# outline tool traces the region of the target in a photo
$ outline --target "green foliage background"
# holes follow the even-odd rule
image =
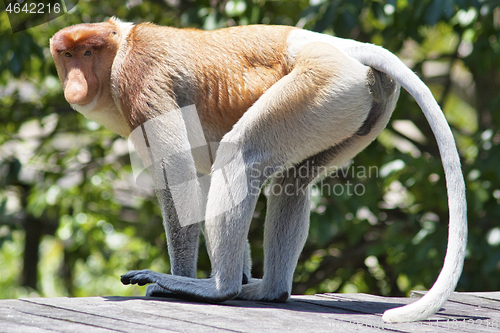
[[[49,38],[62,27],[83,22],[100,22],[112,16],[136,23],[150,21],[163,25],[209,29],[256,23],[293,25],[338,36],[382,45],[398,55],[429,85],[452,127],[462,159],[467,186],[469,229],[469,243],[464,272],[458,286],[459,291],[500,290],[500,169],[498,164],[500,160],[500,2],[481,0],[422,0],[362,1],[326,0],[267,1],[263,0],[211,1],[207,0],[81,1],[73,11],[45,24],[13,34],[0,1],[0,162],[0,298],[38,296],[141,295],[145,288],[120,285],[119,275],[130,269],[150,268],[168,273],[169,264],[159,211],[152,191],[138,188],[133,182],[126,141],[73,111],[65,101],[48,48]],[[314,195],[310,234],[295,274],[294,293],[355,292],[399,296],[408,294],[411,289],[430,288],[440,269],[445,252],[448,219],[445,183],[436,143],[422,113],[412,98],[403,91],[390,124],[377,140],[355,159],[345,175],[341,172],[325,181],[337,193]],[[264,194],[259,201],[250,232],[254,264],[253,276],[262,275],[262,227],[265,211]],[[207,277],[210,266],[202,241],[198,277]],[[358,196],[339,192],[349,185],[358,185]],[[362,167],[373,167],[377,172],[370,175],[357,174]]]

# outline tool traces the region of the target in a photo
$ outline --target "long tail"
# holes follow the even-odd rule
[[[428,293],[422,298],[413,303],[398,308],[387,310],[382,317],[385,322],[402,322],[422,320],[437,312],[446,301],[454,290],[462,271],[466,248],[467,238],[467,222],[466,209],[465,186],[460,164],[459,156],[451,130],[439,106],[427,86],[397,57],[390,52],[380,47],[370,44],[359,44],[353,47],[343,50],[350,56],[367,65],[387,74],[399,82],[415,99],[421,108],[430,125],[438,144],[446,179],[449,210],[449,235],[446,254],[443,267],[436,281]]]

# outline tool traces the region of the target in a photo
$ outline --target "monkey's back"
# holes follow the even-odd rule
[[[125,42],[128,49],[127,56],[121,64],[120,72],[124,75],[141,77],[146,79],[139,80],[129,77],[121,81],[130,83],[117,85],[121,98],[129,99],[130,110],[123,111],[130,116],[132,126],[136,127],[145,121],[144,116],[150,119],[170,109],[195,104],[199,115],[209,140],[218,141],[238,120],[249,107],[268,89],[281,78],[289,73],[293,67],[292,59],[288,58],[286,41],[289,33],[296,28],[283,26],[252,26],[234,27],[210,31],[164,27],[147,23],[134,26]],[[147,110],[148,114],[141,113],[137,108]],[[164,96],[162,100],[154,97],[159,95]]]

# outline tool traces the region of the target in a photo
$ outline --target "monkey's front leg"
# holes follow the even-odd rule
[[[192,224],[185,226],[180,225],[170,191],[167,187],[166,189],[157,189],[156,192],[162,212],[164,226],[166,234],[168,250],[171,268],[171,274],[176,275],[196,278],[197,270],[198,247],[199,241],[199,223]],[[145,295],[157,297],[167,297],[173,294],[169,291],[156,284],[152,284],[147,287]]]
[[[170,258],[171,272],[174,275],[192,277],[196,277],[197,271],[198,244],[199,242],[199,223],[196,223],[184,226],[180,225],[169,189],[157,190],[157,196],[161,205],[163,218],[163,222],[166,234],[168,250]]]
[[[171,274],[181,276],[196,278],[200,223],[192,224],[185,226],[180,225],[178,217],[172,197],[171,193],[167,186],[165,189],[157,189],[156,192],[162,211],[164,225],[166,233],[168,249],[171,267]],[[242,283],[246,284],[251,277],[251,267],[250,248],[247,240],[245,248],[245,253],[243,263],[243,272]],[[161,297],[169,297],[175,294],[157,284],[150,284],[146,290],[146,296]],[[206,189],[208,192],[208,185]]]
[[[251,188],[250,179],[247,175],[243,159],[237,152],[223,152],[219,150],[215,165],[208,197],[205,227],[209,253],[212,264],[212,276],[207,279],[195,279],[187,277],[163,274],[147,270],[137,271],[131,271],[121,277],[123,284],[142,284],[153,283],[172,292],[210,301],[222,301],[233,298],[240,292],[242,284],[242,275],[248,229],[257,198],[257,194],[249,190]],[[224,154],[228,158],[223,158]]]
[[[143,146],[141,158],[145,161],[151,160],[146,153],[150,153],[153,158],[159,156],[163,158],[156,158],[152,167],[152,175],[162,209],[172,267],[172,275],[161,274],[149,271],[131,272],[122,277],[123,283],[158,283],[147,288],[146,296],[171,296],[171,292],[190,295],[205,299],[216,300],[229,297],[226,293],[207,294],[206,290],[214,290],[210,281],[195,280],[199,229],[198,222],[205,218],[203,187],[196,175],[195,167],[183,121],[175,112],[168,112],[168,116],[155,118],[153,122],[146,123],[144,135],[148,134],[147,141],[150,146],[149,150],[145,149],[146,144],[142,134],[133,137],[134,143],[137,147]],[[224,202],[224,193],[231,198],[231,194],[227,193],[228,188],[242,189],[241,184],[233,184],[225,178],[233,176],[242,170],[245,175],[245,165],[234,165],[229,157],[228,163],[218,163],[224,168],[228,167],[227,175],[222,175],[220,170],[216,167],[213,172],[207,205],[216,209]],[[232,217],[231,212],[223,212],[222,217],[216,215],[219,213],[209,213],[206,223],[207,246],[210,254],[220,245],[211,231],[222,220],[239,221]],[[238,259],[239,275],[236,283],[241,289],[241,284],[246,282],[250,276],[250,266],[246,255]],[[228,236],[232,242],[237,242],[238,245],[225,246],[229,252],[237,254],[233,250],[236,246],[244,248],[245,240],[241,242],[235,240],[234,237]],[[215,160],[220,160],[219,156],[232,153],[233,149],[223,149]],[[172,128],[168,136],[161,135],[165,128]],[[192,288],[191,284],[201,285],[202,291]],[[251,211],[245,211],[243,215],[251,217]],[[171,281],[175,281],[175,287],[171,287]]]
[[[162,213],[164,227],[166,234],[172,274],[196,278],[199,235],[199,222],[203,220],[204,204],[202,189],[197,179],[197,174],[188,137],[188,131],[183,115],[191,110],[179,109],[174,109],[149,120],[132,132],[129,137],[141,159],[150,171]],[[167,296],[171,293],[156,285],[148,287],[146,296]],[[168,128],[168,135],[164,134]]]

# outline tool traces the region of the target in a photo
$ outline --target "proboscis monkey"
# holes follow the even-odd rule
[[[132,141],[144,164],[150,167],[162,210],[172,268],[172,275],[145,270],[131,271],[121,277],[124,284],[149,284],[146,295],[179,294],[210,301],[223,301],[233,298],[269,301],[285,301],[290,297],[293,273],[308,233],[311,184],[325,175],[324,170],[342,165],[371,143],[386,125],[398,99],[400,86],[404,87],[417,101],[429,122],[439,145],[447,183],[450,214],[448,247],[443,268],[433,287],[423,298],[411,304],[384,312],[383,319],[389,322],[422,320],[439,310],[454,289],[461,274],[465,252],[467,230],[465,188],[458,154],[452,133],[438,105],[426,85],[392,53],[380,47],[285,26],[247,26],[208,31],[162,27],[148,23],[133,25],[111,17],[106,23],[73,25],[60,31],[51,39],[50,47],[64,90],[65,98],[77,111]],[[281,194],[270,193],[266,218],[264,242],[265,261],[263,279],[251,278],[247,234],[260,187],[269,177],[271,184],[285,189]],[[196,279],[196,267],[199,232],[198,222],[204,220],[206,239],[212,266],[211,278]],[[305,166],[309,172],[305,175],[293,171]]]

